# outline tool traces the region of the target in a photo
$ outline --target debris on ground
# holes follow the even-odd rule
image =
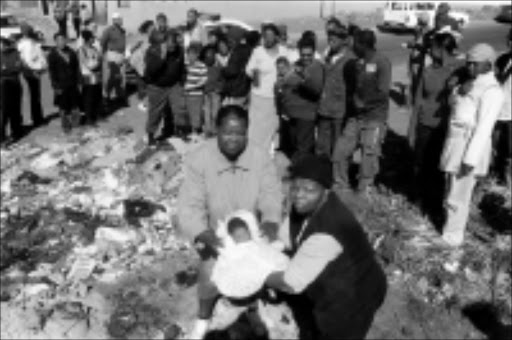
[[[171,138],[168,147],[149,151],[127,128],[111,132],[97,129],[83,131],[67,138],[20,144],[1,154],[0,269],[1,338],[18,339],[30,338],[159,339],[184,339],[194,320],[196,311],[197,255],[188,243],[182,241],[175,234],[176,198],[183,175],[181,167],[183,156],[198,145]],[[464,247],[459,252],[446,247],[431,222],[400,193],[383,188],[375,190],[368,203],[353,197],[343,198],[364,225],[388,276],[390,289],[385,303],[376,316],[369,339],[440,338],[481,339],[482,333],[472,327],[461,313],[465,306],[484,300],[494,306],[502,324],[506,325],[512,314],[511,287],[511,240],[505,213],[510,205],[510,196],[492,186],[485,186],[474,202],[479,207],[471,217]],[[282,304],[262,304],[259,322],[223,298],[217,306],[209,338],[247,339],[256,338],[297,338],[297,328],[290,311]],[[275,162],[284,181],[287,177],[286,162],[277,155]],[[397,176],[383,169],[386,179]],[[289,183],[285,181],[282,189],[287,192]]]

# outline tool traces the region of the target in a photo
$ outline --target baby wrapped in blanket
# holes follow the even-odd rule
[[[256,293],[263,287],[266,277],[274,271],[284,270],[288,266],[289,258],[282,251],[283,243],[269,243],[261,237],[256,217],[249,211],[237,211],[218,224],[217,235],[223,242],[224,246],[221,250],[217,261],[213,269],[211,280],[215,283],[221,294],[228,297],[238,299],[246,298]]]

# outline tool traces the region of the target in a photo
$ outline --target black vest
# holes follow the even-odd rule
[[[293,255],[301,244],[313,234],[320,233],[331,235],[339,242],[343,249],[342,254],[331,262],[327,266],[319,276],[304,292],[314,305],[314,314],[327,314],[343,310],[353,312],[358,310],[377,309],[383,301],[387,285],[385,275],[377,262],[372,248],[362,227],[351,212],[339,199],[336,194],[331,192],[324,204],[310,220],[299,240],[296,242],[297,237],[301,230],[304,219],[293,211],[290,217],[290,233]]]

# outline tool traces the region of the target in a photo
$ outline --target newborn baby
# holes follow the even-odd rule
[[[251,234],[248,226],[246,222],[242,219],[238,217],[230,219],[227,225],[228,232],[231,237],[236,244],[244,243],[252,240]]]
[[[224,247],[219,250],[219,256],[214,266],[211,279],[223,295],[233,298],[246,298],[256,293],[263,287],[266,277],[273,271],[285,269],[289,261],[288,257],[281,252],[275,244],[270,244],[261,236],[256,217],[249,211],[239,211],[227,217],[225,221],[221,221],[217,229],[217,236],[223,241]]]

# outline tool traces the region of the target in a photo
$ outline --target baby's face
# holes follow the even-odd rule
[[[231,236],[235,243],[242,243],[250,241],[252,239],[248,229],[246,228],[237,228],[232,232]]]
[[[277,72],[278,76],[283,77],[289,72],[291,68],[290,65],[288,65],[284,63],[281,63],[277,64]]]

